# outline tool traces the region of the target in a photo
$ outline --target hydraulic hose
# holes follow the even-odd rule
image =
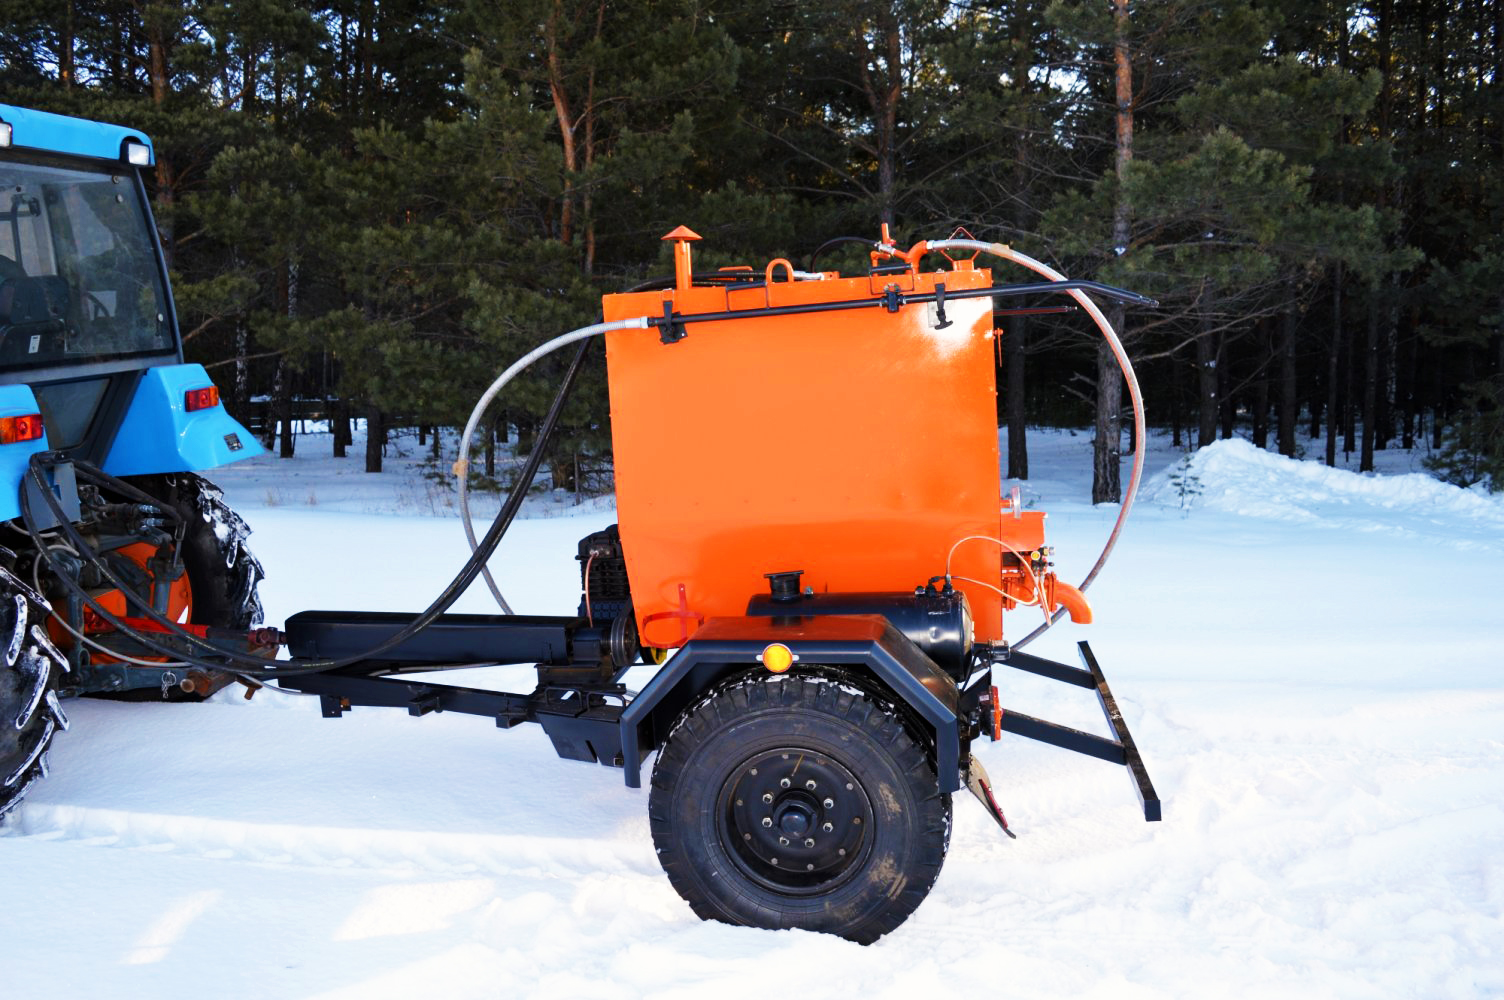
[[[1145,420],[1141,391],[1130,360],[1117,334],[1097,305],[1083,291],[1068,288],[1067,292],[1096,323],[1122,371],[1133,408],[1135,452],[1129,483],[1116,520],[1102,551],[1095,563],[1077,588],[1085,592],[1103,568],[1119,537],[1135,498],[1143,472],[1145,445]],[[970,250],[991,254],[1021,265],[1054,282],[1066,282],[1065,276],[1039,261],[1002,244],[960,239],[928,242],[915,249],[919,251]],[[1017,650],[1030,643],[1061,618],[1067,611],[1062,607],[1020,641],[1010,645]]]
[[[453,467],[458,483],[459,502],[465,534],[473,552],[477,551],[478,545],[468,504],[468,459],[471,439],[486,409],[506,385],[537,360],[570,343],[583,342],[565,377],[565,384],[571,387],[582,365],[591,337],[616,330],[629,329],[645,329],[650,325],[645,317],[592,324],[554,338],[520,358],[493,381],[474,406],[460,439],[459,455]],[[541,461],[541,446],[544,441],[542,433],[508,500],[507,506],[520,507]],[[480,571],[504,615],[514,613],[484,562]]]

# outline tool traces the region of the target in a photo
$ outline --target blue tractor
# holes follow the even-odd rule
[[[222,407],[217,388],[201,365],[184,363],[180,331],[142,175],[155,162],[151,142],[133,129],[0,105],[0,647],[0,816],[13,807],[46,771],[49,742],[68,724],[60,698],[76,695],[195,698],[229,681],[231,673],[203,669],[219,650],[244,659],[261,612],[256,592],[262,568],[244,547],[247,526],[197,472],[262,453],[259,443]]]

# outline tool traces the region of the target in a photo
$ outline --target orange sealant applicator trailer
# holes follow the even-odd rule
[[[1061,277],[999,245],[952,239],[899,252],[883,233],[868,274],[800,273],[787,261],[696,275],[691,260],[692,231],[673,231],[675,274],[652,289],[605,297],[604,321],[557,336],[512,363],[478,401],[463,438],[466,442],[495,394],[532,361],[568,344],[580,344],[517,481],[534,478],[592,337],[606,336],[619,522],[578,542],[582,595],[576,616],[444,615],[442,599],[417,619],[366,612],[304,612],[286,623],[292,668],[278,683],[318,695],[328,717],[368,704],[491,716],[503,728],[538,722],[562,757],[619,767],[634,789],[652,757],[647,809],[656,854],[673,886],[700,917],[767,928],[803,928],[870,942],[901,924],[934,884],[950,838],[952,793],[969,789],[1004,833],[1013,836],[974,743],[1011,733],[1126,766],[1150,821],[1160,819],[1160,801],[1094,656],[1081,642],[1082,669],[1031,655],[1002,642],[1004,611],[1021,604],[1089,619],[1081,592],[1054,579],[1041,514],[999,494],[992,300],[1001,296],[1071,294],[1117,352],[1122,347],[1084,291],[1134,299],[1131,293]],[[1013,667],[1096,692],[1111,739],[1003,709],[993,670]],[[518,694],[443,684],[432,668],[478,662],[535,664],[538,686]],[[1036,268],[1048,281],[999,287],[968,259],[921,271],[925,256],[950,249],[985,252]],[[457,594],[481,572],[526,493],[511,495],[447,594]],[[660,665],[635,692],[625,682],[643,654]],[[1126,357],[1120,354],[1131,398],[1139,399]]]
[[[676,279],[674,288],[604,297],[606,321],[675,315],[675,328],[613,331],[606,336],[620,531],[641,638],[650,647],[678,647],[707,619],[744,614],[750,596],[768,591],[765,574],[802,569],[802,586],[816,593],[909,592],[946,573],[969,600],[977,640],[1001,640],[1003,607],[1038,601],[1041,589],[1051,611],[1063,600],[1075,620],[1090,620],[1084,597],[1048,572],[1042,512],[1016,510],[1016,499],[1000,498],[994,331],[990,297],[945,298],[991,287],[992,273],[963,259],[944,270],[920,271],[917,259],[875,257],[874,273],[857,277],[798,275],[788,261],[774,261],[760,273],[748,269],[695,277],[689,265],[693,233],[682,227],[665,238],[675,242]],[[905,303],[909,297],[938,295],[939,301]],[[869,308],[819,308],[859,302]]]

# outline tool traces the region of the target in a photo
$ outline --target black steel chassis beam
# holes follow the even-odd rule
[[[1022,652],[1010,651],[1006,658],[993,663],[997,666],[1005,666],[1095,691],[1107,722],[1115,738],[1108,739],[1006,709],[1002,710],[1000,725],[1002,730],[1109,762],[1124,765],[1132,777],[1147,822],[1162,820],[1161,801],[1150,780],[1145,765],[1097,660],[1086,641],[1078,642],[1078,651],[1085,670]]]
[[[411,676],[385,676],[383,672],[411,666],[365,664],[336,670],[279,677],[277,682],[280,687],[319,695],[324,718],[338,718],[355,706],[400,707],[416,718],[434,712],[451,712],[493,718],[498,728],[509,729],[523,722],[541,723],[560,757],[618,767],[624,762],[620,742],[622,704],[612,704],[603,699],[622,698],[625,689],[612,685],[595,688],[568,688],[543,685],[528,695],[462,687]],[[296,669],[296,658],[288,666]]]

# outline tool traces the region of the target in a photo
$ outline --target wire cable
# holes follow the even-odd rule
[[[1141,392],[1132,364],[1117,334],[1101,310],[1084,292],[1074,288],[1065,290],[1096,323],[1122,371],[1133,408],[1135,452],[1128,488],[1122,500],[1117,518],[1100,555],[1077,589],[1085,592],[1101,571],[1115,546],[1136,496],[1143,473],[1146,444],[1144,410]],[[926,245],[927,250],[965,249],[988,253],[1021,265],[1055,282],[1066,282],[1065,276],[1041,262],[1003,244],[951,239],[931,242]],[[1030,643],[1067,613],[1062,606],[1041,625],[1010,647],[1017,650]]]
[[[570,343],[584,341],[565,378],[571,384],[582,364],[591,337],[617,330],[649,328],[646,317],[592,324],[554,338],[520,358],[495,379],[474,406],[460,438],[459,456],[451,469],[458,480],[459,503],[463,528],[473,553],[478,546],[468,501],[468,476],[470,443],[485,411],[500,392],[519,374],[537,360]],[[503,613],[509,615],[514,613],[495,581],[488,567],[482,565],[481,574]],[[537,472],[535,465],[529,474],[526,469],[517,479],[512,495],[525,497]]]

